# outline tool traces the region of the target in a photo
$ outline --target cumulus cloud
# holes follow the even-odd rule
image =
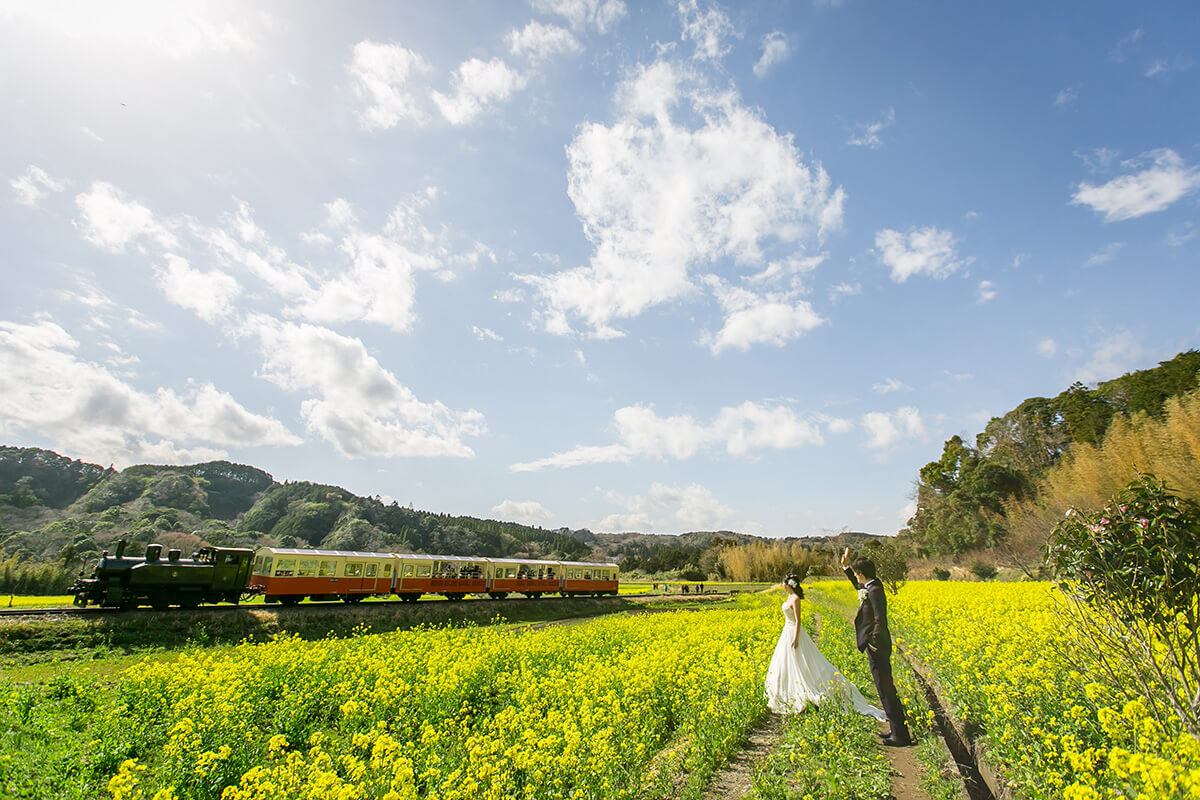
[[[502,59],[494,58],[486,62],[476,57],[461,63],[452,78],[453,94],[433,92],[431,96],[445,119],[453,125],[461,125],[472,121],[481,114],[504,102],[525,86],[527,78],[507,65]]]
[[[867,446],[871,448],[882,448],[887,447],[905,438],[914,438],[924,435],[925,429],[918,410],[913,407],[902,407],[893,412],[871,412],[862,416],[860,424],[868,434]]]
[[[1040,341],[1037,346],[1037,350],[1038,354],[1046,358],[1051,358],[1055,356],[1058,348],[1057,344],[1053,338],[1045,338]]]
[[[906,234],[887,228],[878,232],[875,239],[876,255],[881,264],[890,268],[892,281],[904,282],[913,275],[925,274],[938,279],[947,277],[969,261],[959,258],[955,249],[957,243],[955,238],[950,232],[931,227],[912,229]]]
[[[761,41],[762,53],[760,57],[753,67],[754,74],[761,79],[765,77],[774,67],[790,58],[792,51],[792,45],[787,35],[781,31],[775,30],[763,36]]]
[[[540,503],[535,501],[521,501],[505,500],[491,508],[491,513],[504,520],[509,520],[531,524],[536,524],[548,521],[553,517],[552,513]]]
[[[1138,172],[1121,176],[1101,185],[1081,182],[1071,200],[1072,205],[1084,205],[1103,215],[1105,222],[1121,221],[1164,210],[1179,199],[1200,189],[1200,168],[1186,165],[1176,152],[1167,148],[1161,148],[1144,154],[1132,163],[1145,166]]]
[[[578,30],[593,27],[601,34],[607,33],[617,22],[628,13],[624,0],[531,0],[531,5],[534,9],[544,13],[557,15],[565,19],[573,30]]]
[[[75,199],[80,215],[75,224],[83,238],[101,249],[114,253],[122,252],[129,244],[146,240],[165,248],[175,247],[177,243],[174,235],[163,226],[149,209],[138,202],[128,199],[125,194],[111,184],[104,182],[94,182],[88,191],[77,195]]]
[[[579,52],[584,48],[570,31],[555,25],[548,25],[532,20],[524,28],[511,30],[506,37],[511,55],[527,58],[531,63],[540,63],[554,56]]]
[[[354,93],[366,105],[359,113],[360,122],[366,130],[389,129],[405,120],[421,126],[430,120],[417,93],[413,92],[411,85],[414,79],[430,71],[431,67],[419,54],[396,43],[381,43],[365,40],[355,44],[352,60],[347,69],[352,80]]]
[[[241,293],[241,286],[234,277],[217,270],[203,271],[192,268],[186,259],[173,254],[166,254],[165,265],[156,270],[156,279],[165,296],[175,304],[193,311],[202,319],[211,323],[230,315],[234,309],[233,301]]]
[[[977,304],[981,305],[991,301],[997,296],[998,291],[994,282],[987,280],[982,280],[978,285],[976,291]]]
[[[33,208],[38,207],[41,201],[52,193],[62,192],[65,187],[63,183],[53,178],[40,168],[34,165],[29,165],[23,174],[10,180],[10,185],[13,189],[17,203]]]
[[[568,192],[594,251],[589,264],[548,274],[515,276],[537,290],[543,307],[539,317],[547,332],[571,334],[573,317],[583,320],[593,337],[608,338],[623,335],[612,323],[697,291],[692,272],[702,267],[706,273],[719,263],[748,268],[764,261],[764,248],[773,244],[798,253],[809,239],[841,226],[844,195],[820,165],[806,166],[789,135],[780,135],[730,91],[712,92],[688,70],[664,61],[641,67],[617,92],[618,119],[611,125],[585,123],[568,148]]]
[[[210,383],[189,383],[183,391],[163,387],[151,392],[141,391],[98,364],[80,357],[80,343],[60,326],[44,318],[28,325],[0,320],[0,433],[11,438],[19,431],[34,431],[52,441],[56,448],[102,463],[130,464],[140,462],[173,463],[224,458],[227,449],[271,445],[296,445],[302,442],[277,419],[253,413]],[[125,358],[124,367],[135,362]]]
[[[711,491],[699,484],[678,487],[655,482],[644,495],[625,496],[615,492],[607,492],[604,496],[605,502],[623,509],[625,513],[611,514],[599,522],[597,527],[603,530],[653,532],[682,532],[717,529],[734,514],[733,509],[717,500]]]
[[[301,403],[301,415],[308,429],[329,442],[346,457],[448,456],[473,458],[474,452],[463,440],[486,433],[485,417],[475,410],[455,411],[438,402],[422,402],[373,356],[369,354],[362,341],[319,326],[283,322],[261,314],[248,317],[242,332],[258,341],[263,361],[260,376],[288,391],[313,393]]]
[[[783,294],[759,295],[744,289],[724,285],[714,276],[707,276],[725,315],[724,327],[715,334],[706,334],[701,338],[715,356],[730,348],[746,351],[754,344],[781,346],[825,322],[807,301],[790,298]]]
[[[694,59],[704,61],[719,61],[730,49],[726,42],[729,37],[739,35],[728,16],[714,3],[706,3],[706,7],[701,9],[699,0],[680,0],[676,6],[682,25],[681,40],[686,41],[691,40],[695,46]]]
[[[894,108],[889,108],[883,119],[873,122],[856,124],[846,144],[857,146],[864,146],[873,149],[877,149],[883,145],[879,135],[884,130],[895,123],[895,113]]]
[[[703,447],[722,446],[730,455],[741,456],[762,449],[786,449],[823,443],[819,425],[814,421],[803,418],[790,408],[778,405],[772,406],[748,401],[738,406],[721,408],[709,424],[704,425],[689,415],[659,416],[652,408],[638,405],[621,408],[614,415],[612,426],[617,435],[618,443],[598,446],[578,446],[568,451],[530,462],[513,464],[510,469],[518,473],[602,463],[626,463],[637,457],[670,458],[674,460],[687,460]]]

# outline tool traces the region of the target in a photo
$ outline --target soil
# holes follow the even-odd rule
[[[776,714],[768,714],[750,733],[747,741],[743,748],[729,759],[723,770],[716,775],[703,797],[703,800],[741,800],[751,788],[752,784],[754,766],[769,753],[782,735],[783,718]]]

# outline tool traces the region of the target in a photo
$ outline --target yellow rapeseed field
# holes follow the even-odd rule
[[[698,787],[763,710],[761,681],[780,622],[777,607],[750,600],[735,609],[601,619],[586,624],[521,633],[502,627],[407,631],[316,642],[286,639],[132,668],[121,682],[119,715],[137,726],[131,748],[145,759],[127,759],[108,785],[115,799],[221,797],[230,800],[281,798],[427,798],[434,800],[525,798],[605,798],[662,796],[654,781],[668,781],[682,769]]]
[[[932,668],[962,718],[982,725],[991,757],[1001,762],[1021,798],[1064,798],[1071,800],[1135,797],[1144,800],[1200,797],[1200,741],[1176,730],[1166,730],[1149,716],[1143,702],[1123,700],[1111,685],[1097,678],[1071,645],[1072,633],[1057,608],[1057,589],[1046,583],[999,584],[918,582],[908,584],[891,604],[892,625],[902,643]]]

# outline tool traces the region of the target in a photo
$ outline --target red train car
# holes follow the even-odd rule
[[[602,595],[617,595],[619,590],[618,565],[610,563],[582,562],[561,562],[563,577],[561,593],[565,596],[589,594],[598,597]]]
[[[359,602],[367,596],[392,593],[397,559],[391,554],[344,551],[325,551],[269,547],[259,549],[256,553],[250,580],[250,590],[264,594],[267,603],[279,602],[285,605],[294,605],[307,597],[317,600],[341,600],[352,603]]]

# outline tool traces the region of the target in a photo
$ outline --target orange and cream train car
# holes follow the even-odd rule
[[[577,595],[617,595],[619,585],[618,566],[610,563],[338,551],[264,547],[256,551],[249,591],[263,594],[268,603],[296,604],[304,599],[358,602],[369,596],[395,595],[405,601],[415,601],[427,593],[458,600],[473,594],[502,599],[514,593],[534,599],[546,594]]]

